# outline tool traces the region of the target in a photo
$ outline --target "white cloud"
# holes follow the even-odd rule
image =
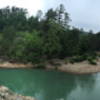
[[[37,11],[41,9],[43,9],[43,0],[0,0],[0,8],[5,7],[9,5],[10,6],[15,6],[20,7],[27,8],[31,15],[32,14],[36,14]]]
[[[100,31],[100,25],[99,20],[100,22],[100,16],[99,12],[100,8],[100,0],[47,0],[49,1],[45,0],[44,0],[45,2],[45,9],[48,8],[54,7],[54,8],[58,6],[59,4],[63,3],[65,5],[66,9],[69,14],[71,19],[72,19],[72,22],[70,23],[73,27],[74,26],[81,28],[84,28],[86,30],[91,30],[91,29],[95,31],[96,33],[96,31]]]
[[[74,26],[76,26],[80,28],[85,28],[87,30],[93,29],[95,31],[99,31],[100,29],[99,25],[100,26],[99,20],[100,22],[100,15],[99,13],[100,7],[99,3],[100,5],[100,0],[0,0],[0,8],[7,6],[7,5],[11,6],[15,6],[20,7],[27,8],[29,13],[32,15],[32,14],[36,14],[37,11],[41,9],[41,10],[46,11],[48,11],[46,10],[53,7],[56,8],[59,4],[63,3],[64,4],[66,8],[68,13],[69,13],[72,20],[72,22],[70,24]]]

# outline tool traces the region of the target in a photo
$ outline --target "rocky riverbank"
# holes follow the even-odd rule
[[[71,63],[67,63],[63,60],[60,60],[56,59],[58,60],[48,61],[47,62],[35,65],[34,65],[30,63],[25,64],[23,63],[14,63],[5,61],[1,63],[0,64],[0,68],[13,68],[11,69],[16,68],[38,68],[36,69],[40,68],[48,70],[57,70],[61,71],[66,72],[77,74],[88,74],[93,73],[100,72],[100,59],[99,59],[95,62],[98,64],[94,65],[91,64],[87,61],[85,61],[72,64]]]
[[[1,86],[0,87],[0,100],[37,100],[33,98],[28,96],[24,96],[17,94],[13,92],[9,89],[7,87]]]
[[[79,62],[73,64],[71,63],[67,63],[64,61],[58,60],[53,62],[53,64],[50,64],[50,63],[46,65],[47,70],[48,69],[52,69],[57,70],[64,72],[76,74],[88,74],[100,72],[100,60],[99,58],[96,62],[96,64],[91,64],[87,61]]]
[[[14,63],[6,61],[2,61],[4,62],[0,62],[0,68],[32,68],[33,66],[33,64],[29,63],[26,64],[22,63]]]

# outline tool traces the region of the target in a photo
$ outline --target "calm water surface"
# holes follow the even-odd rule
[[[53,71],[36,70],[28,69],[29,70],[21,69],[4,69],[0,69],[0,84],[8,87],[14,91],[18,93],[20,93],[24,95],[28,95],[33,96],[39,100],[100,100],[100,74],[84,75],[73,75],[65,73]]]

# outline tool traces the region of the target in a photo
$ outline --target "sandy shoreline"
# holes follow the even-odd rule
[[[54,65],[46,64],[46,68],[44,69],[51,70],[57,70],[60,71],[69,73],[78,74],[89,74],[93,73],[100,72],[100,58],[97,62],[97,65],[92,65],[90,64],[86,61],[72,64],[68,63],[69,64],[61,63],[60,63],[59,67],[58,65],[56,69],[55,68],[55,66]],[[7,68],[11,69],[18,68],[35,68],[35,66],[34,65],[30,63],[26,64],[21,63],[17,63],[3,62],[4,63],[0,63],[0,68]]]
[[[71,65],[73,64],[69,64],[66,66],[67,65],[63,65],[63,66],[58,68],[58,70],[65,72],[76,74],[88,74],[100,72],[100,65],[92,65],[85,63],[87,64],[81,63],[77,63],[75,64]],[[83,65],[82,66],[82,64],[83,64]]]
[[[26,64],[22,63],[13,63],[7,62],[4,62],[0,63],[0,68],[32,68],[34,66],[30,63]]]

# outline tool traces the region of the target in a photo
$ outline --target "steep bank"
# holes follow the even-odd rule
[[[13,92],[9,89],[7,87],[1,86],[0,87],[0,100],[37,100],[33,98],[28,96],[24,96],[17,94]]]

